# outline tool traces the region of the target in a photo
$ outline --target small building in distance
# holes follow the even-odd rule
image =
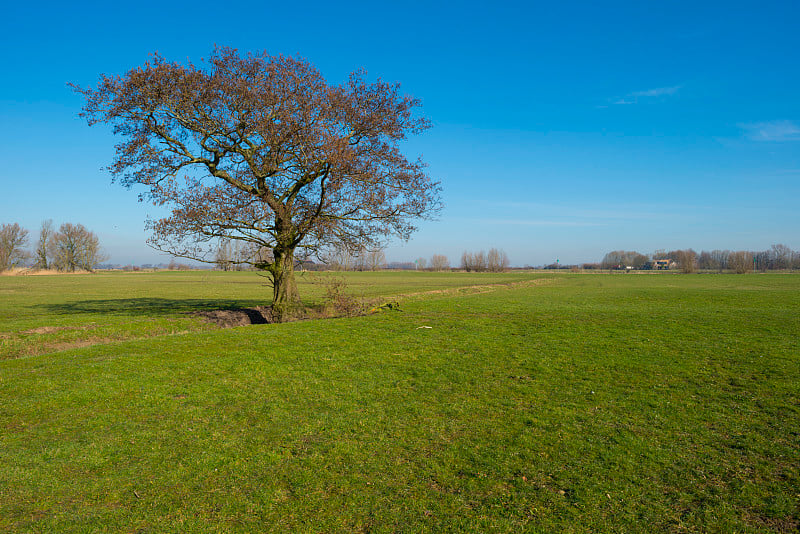
[[[654,270],[667,270],[675,265],[673,261],[669,259],[653,259],[648,264],[648,268]]]

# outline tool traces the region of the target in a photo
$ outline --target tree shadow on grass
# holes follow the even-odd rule
[[[255,300],[215,299],[175,299],[142,297],[144,298],[135,298],[86,300],[55,304],[43,304],[35,307],[45,309],[52,314],[78,315],[83,314],[99,314],[115,316],[145,316],[150,317],[183,315],[191,313],[219,310],[233,310],[245,308],[253,308],[264,304],[266,302]]]

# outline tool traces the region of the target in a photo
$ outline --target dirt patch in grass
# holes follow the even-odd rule
[[[107,337],[94,337],[85,339],[66,342],[54,342],[44,344],[41,348],[42,350],[31,355],[50,353],[53,352],[59,352],[77,348],[83,348],[101,344],[105,344],[121,340],[117,338]]]
[[[48,334],[62,331],[71,330],[87,330],[91,329],[96,328],[96,325],[90,324],[91,325],[75,326],[63,326],[59,327],[55,326],[44,326],[31,329],[19,332],[19,333],[24,334]]]
[[[86,274],[93,274],[92,271],[77,270],[71,272],[52,270],[49,269],[45,270],[29,268],[14,268],[0,272],[0,276],[29,276],[52,275],[63,275]]]
[[[195,312],[193,315],[200,317],[209,322],[225,328],[239,326],[243,326],[255,324],[268,324],[273,323],[272,308],[268,306],[263,306],[252,308],[229,309]]]
[[[779,518],[765,517],[759,517],[749,521],[757,527],[765,527],[774,532],[783,533],[797,533],[800,526],[800,519],[794,516],[790,516]]]
[[[507,288],[514,288],[554,284],[556,279],[548,278],[538,279],[504,283],[464,286],[449,288],[410,293],[396,295],[395,298],[417,298],[429,296],[447,295],[458,296],[471,295],[481,293],[487,293],[498,289]]]

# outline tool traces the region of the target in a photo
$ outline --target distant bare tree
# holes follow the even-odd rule
[[[332,270],[341,271],[347,271],[351,270],[355,267],[357,258],[353,251],[343,246],[337,246],[328,249],[326,252],[320,255],[322,260],[325,264],[329,265]]]
[[[386,259],[384,251],[381,249],[369,250],[364,256],[363,254],[364,260],[365,268],[374,271],[378,271],[386,266]]]
[[[507,255],[503,250],[499,250],[495,248],[491,248],[486,257],[486,266],[488,271],[495,272],[502,272],[508,269],[510,263]]]
[[[474,259],[475,271],[480,272],[485,272],[487,269],[487,264],[486,253],[482,250],[474,253]]]
[[[776,244],[771,246],[771,261],[773,269],[791,269],[793,251],[788,246],[781,244]]]
[[[461,263],[461,267],[468,272],[479,271],[480,269],[480,263],[476,253],[466,251],[462,254]]]
[[[730,251],[728,250],[713,250],[711,253],[712,261],[717,265],[717,269],[720,274],[723,270],[728,268],[728,266]]]
[[[642,269],[649,263],[650,259],[646,255],[633,251],[632,251],[629,259],[630,265],[636,269]]]
[[[420,257],[415,260],[415,262],[417,270],[425,270],[427,266],[427,259],[422,257]]]
[[[764,272],[769,268],[771,260],[771,256],[770,251],[756,251],[752,252],[754,263],[754,269]]]
[[[602,269],[609,269],[624,268],[625,256],[625,251],[613,251],[606,253],[601,262]]]
[[[675,251],[676,260],[683,273],[694,273],[697,269],[697,255],[695,251],[691,249],[687,249],[683,250]]]
[[[29,257],[28,253],[24,249],[28,239],[28,231],[20,226],[17,222],[12,224],[3,224],[0,227],[0,272],[22,265]]]
[[[728,260],[729,268],[738,274],[743,274],[753,271],[754,261],[752,252],[742,251],[738,251],[729,253]]]
[[[243,264],[247,262],[250,258],[250,243],[244,243],[234,239],[231,244],[231,248],[230,252],[231,254],[232,270],[239,271],[243,271]]]
[[[92,271],[96,265],[108,258],[101,251],[98,237],[93,233],[80,224],[74,225],[70,223],[61,224],[58,232],[54,233],[50,241],[50,248],[52,260],[51,264],[61,271],[73,272],[77,270],[83,270]]]
[[[226,239],[221,239],[218,244],[215,254],[215,261],[218,269],[225,271],[240,271],[252,268],[253,264],[268,262],[272,262],[272,253],[271,249],[255,244],[246,243],[239,241],[233,241]],[[303,261],[298,259],[298,265]]]
[[[461,267],[468,271],[483,272],[487,270],[487,259],[486,254],[483,250],[476,252],[471,252],[465,251],[462,255]]]
[[[717,270],[718,266],[715,261],[711,253],[707,251],[703,250],[699,255],[697,261],[697,265],[699,270]]]
[[[430,263],[432,270],[437,271],[444,271],[449,269],[450,265],[447,256],[442,255],[438,254],[434,254],[431,258]]]
[[[272,250],[267,247],[261,246],[255,243],[251,248],[251,254],[252,262],[256,264],[263,264],[270,263],[274,260]],[[301,264],[304,260],[302,255],[300,260]]]
[[[36,257],[36,261],[35,265],[37,269],[48,269],[49,265],[48,258],[49,257],[48,252],[50,241],[53,234],[53,220],[46,220],[42,222],[39,237],[36,247],[35,253]]]
[[[628,267],[636,269],[642,269],[648,263],[649,259],[648,257],[635,251],[617,250],[607,253],[604,257],[601,263],[602,268],[607,269],[624,269]]]
[[[220,240],[215,255],[215,260],[218,268],[223,271],[230,271],[232,266],[231,259],[230,242],[227,240]]]
[[[472,258],[472,253],[464,251],[461,258],[461,262],[460,267],[468,272],[472,270],[473,261]]]
[[[491,272],[497,272],[501,270],[500,263],[500,252],[495,248],[491,248],[486,256],[487,266],[487,270]]]

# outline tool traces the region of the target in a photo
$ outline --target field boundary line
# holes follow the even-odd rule
[[[391,295],[391,298],[399,299],[420,300],[430,296],[466,296],[478,294],[489,293],[501,289],[515,289],[525,287],[541,286],[554,284],[557,280],[554,278],[539,278],[539,279],[491,284],[482,284],[457,287]]]

